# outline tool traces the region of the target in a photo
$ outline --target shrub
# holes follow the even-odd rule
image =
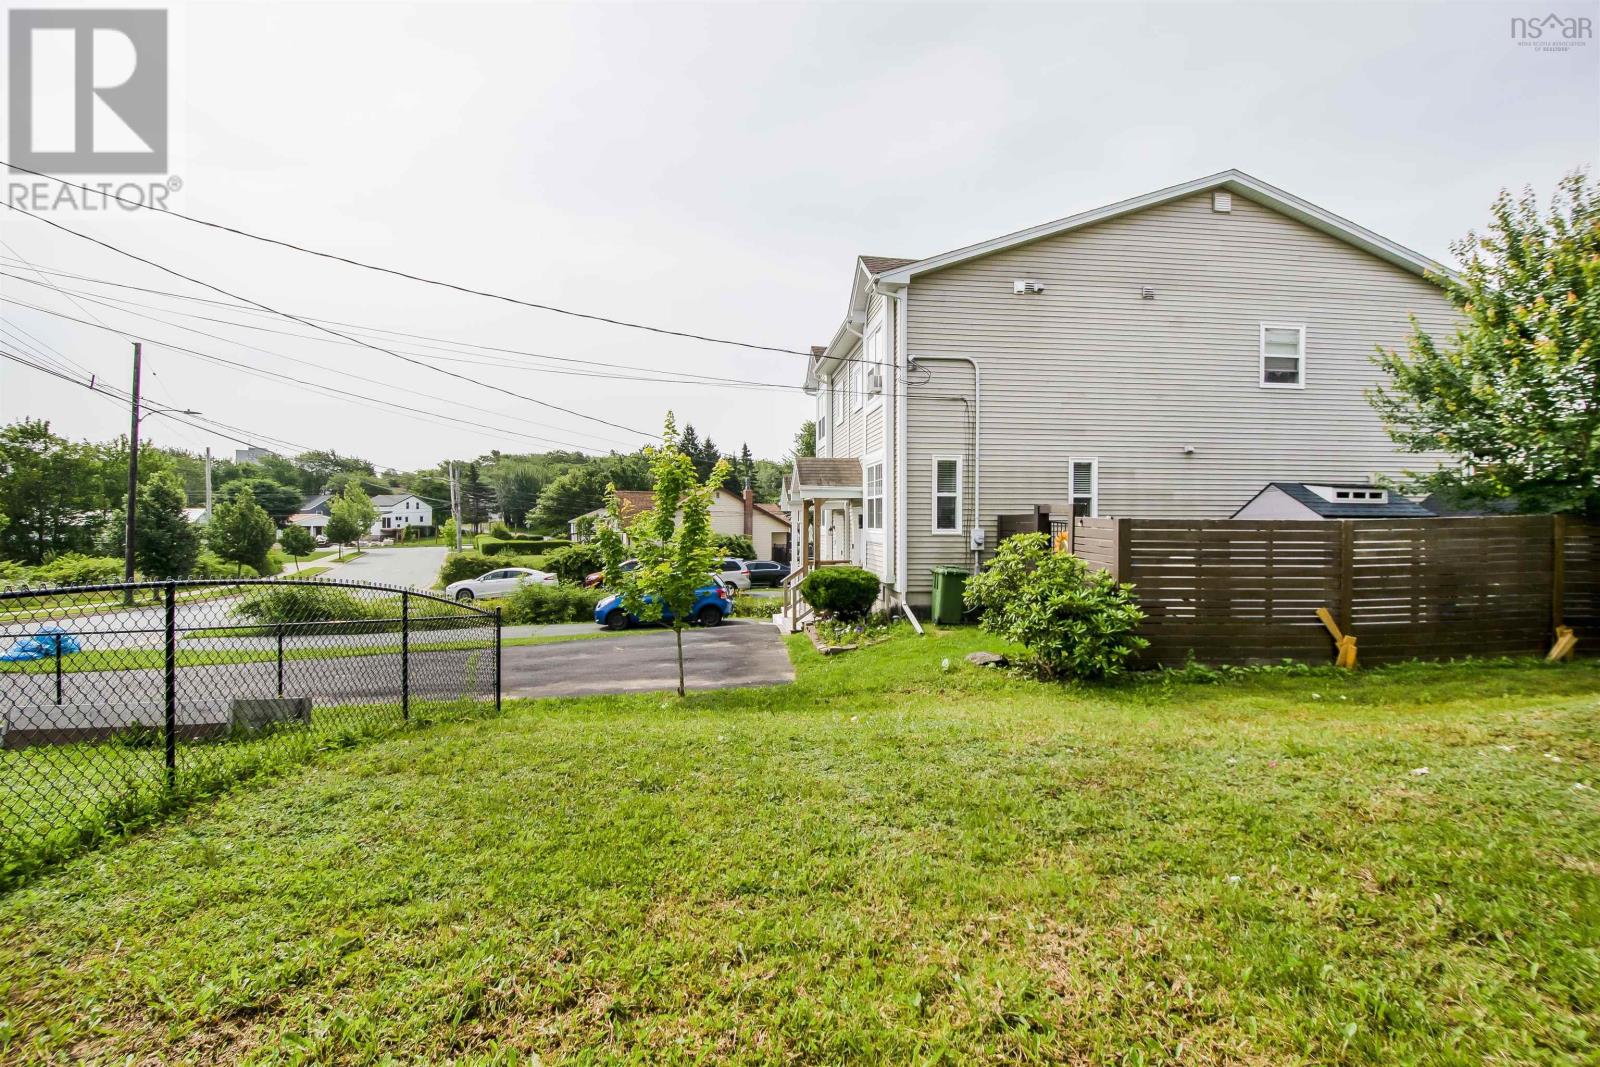
[[[864,617],[871,609],[879,594],[880,581],[877,575],[863,569],[851,566],[820,568],[812,572],[801,582],[800,591],[805,600],[820,614],[841,619],[854,619]]]
[[[30,579],[33,583],[45,585],[89,585],[120,581],[124,573],[124,561],[116,557],[88,556],[76,553],[66,553],[31,569]]]
[[[719,550],[728,556],[747,560],[755,558],[755,550],[751,538],[741,535],[722,535],[717,540]]]
[[[489,532],[491,537],[504,540],[513,539],[515,535],[510,526],[502,520],[496,520],[490,525]]]
[[[503,621],[512,624],[538,624],[591,621],[598,595],[595,591],[569,586],[548,586],[527,584],[518,587],[506,600],[503,609]]]
[[[1046,534],[1012,536],[1001,543],[988,568],[966,581],[965,606],[980,613],[982,629],[1027,647],[1040,673],[1049,678],[1103,679],[1122,674],[1129,658],[1149,643],[1134,632],[1144,617],[1129,585],[1119,585],[1107,572],[1093,572],[1076,555],[1052,550]]]
[[[289,623],[340,620],[364,620],[381,613],[372,605],[344,589],[328,586],[305,584],[271,586],[249,593],[235,610],[239,616],[263,623]]]
[[[580,544],[554,550],[545,555],[543,569],[556,574],[562,582],[578,586],[589,573],[601,570],[603,563],[598,545],[592,544]]]
[[[479,537],[476,542],[477,550],[485,556],[495,556],[509,554],[537,554],[569,546],[572,542],[561,539],[539,538],[523,538],[499,539],[488,537]]]
[[[246,578],[255,578],[260,576],[253,567],[233,563],[225,560],[209,549],[203,549],[197,558],[196,563],[191,573],[192,577],[198,579],[217,579],[232,578],[237,575]]]

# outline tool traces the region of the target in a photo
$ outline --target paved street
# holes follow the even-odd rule
[[[648,629],[606,638],[504,648],[502,676],[505,697],[548,697],[670,690],[676,687],[675,645],[671,630]],[[65,672],[60,704],[56,703],[53,673],[0,673],[0,711],[7,716],[9,729],[19,731],[121,727],[135,722],[160,723],[164,705],[164,676],[160,668],[112,672]],[[781,635],[767,622],[734,619],[714,629],[689,629],[684,634],[687,683],[692,690],[779,684],[793,681],[794,673]],[[366,702],[398,703],[400,691],[400,661],[397,653],[286,661],[282,694],[287,697],[310,697],[315,707]],[[225,724],[232,700],[277,696],[277,666],[272,660],[257,663],[181,667],[176,675],[180,725]],[[487,696],[493,691],[492,657],[483,649],[412,653],[410,680],[415,699],[450,699],[466,693]],[[398,634],[370,636],[398,650]]]
[[[432,587],[448,551],[443,547],[378,547],[365,550],[362,556],[340,565],[324,577],[344,581],[367,582],[383,585],[402,586],[426,590]],[[322,560],[323,565],[331,560]]]

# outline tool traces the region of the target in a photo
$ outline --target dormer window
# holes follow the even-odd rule
[[[1382,488],[1355,486],[1333,486],[1308,484],[1304,487],[1327,501],[1345,504],[1384,504],[1388,502],[1388,491]]]

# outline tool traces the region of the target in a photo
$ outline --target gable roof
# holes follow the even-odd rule
[[[862,479],[862,470],[859,458],[802,457],[795,460],[793,476],[798,486],[860,486]]]
[[[894,269],[916,263],[915,259],[861,255],[858,260],[868,273],[875,276]]]
[[[1293,482],[1270,482],[1261,492],[1276,488],[1323,519],[1404,518],[1432,518],[1435,513],[1422,505],[1411,501],[1390,491],[1385,503],[1344,503],[1328,500],[1308,487],[1312,484],[1338,489],[1374,489],[1379,487],[1363,483],[1331,483],[1318,481],[1313,483]]]
[[[1234,168],[1108,205],[888,269],[877,275],[877,280],[891,288],[907,285],[914,276],[1067,232],[1203,192],[1223,189],[1268,207],[1418,275],[1454,277],[1453,272],[1433,260],[1324,209]]]
[[[301,512],[310,512],[327,503],[333,498],[333,494],[327,493],[322,493],[310,497],[303,502],[301,506]]]
[[[373,504],[378,507],[391,507],[409,499],[422,499],[410,493],[400,494],[378,494],[371,497]]]

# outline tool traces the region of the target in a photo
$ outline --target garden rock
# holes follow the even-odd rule
[[[968,662],[980,667],[1005,667],[1008,663],[1007,658],[1002,655],[984,651],[978,651],[967,654],[965,658]]]

